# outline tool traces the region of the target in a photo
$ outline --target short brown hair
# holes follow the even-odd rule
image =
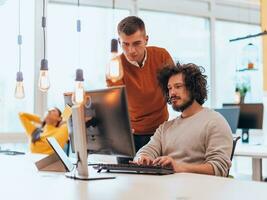
[[[128,35],[128,36],[133,34],[137,31],[140,30],[145,32],[146,35],[145,26],[143,20],[138,17],[134,16],[129,16],[120,21],[117,27],[118,34],[124,33],[124,34]]]

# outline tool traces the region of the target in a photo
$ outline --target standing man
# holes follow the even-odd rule
[[[167,120],[168,120],[168,114],[167,107],[164,96],[162,93],[157,81],[157,72],[165,66],[174,64],[170,54],[165,49],[157,47],[147,47],[148,37],[146,33],[144,22],[139,18],[135,16],[128,16],[119,23],[117,28],[119,37],[119,42],[122,48],[123,52],[119,57],[123,70],[124,76],[120,81],[114,82],[107,80],[107,86],[125,85],[127,89],[128,107],[130,115],[131,125],[134,130],[133,131],[136,150],[137,151],[148,142],[153,134],[160,124]]]

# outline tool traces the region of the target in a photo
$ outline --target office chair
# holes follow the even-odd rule
[[[239,135],[238,137],[234,137],[233,141],[233,145],[230,159],[232,161],[234,154],[236,145],[238,141],[241,137]],[[229,177],[229,173],[230,169],[228,171],[227,177]]]

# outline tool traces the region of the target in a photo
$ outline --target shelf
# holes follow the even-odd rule
[[[251,69],[247,68],[242,68],[244,69],[240,69],[236,70],[236,72],[240,72],[249,71],[258,71],[257,67],[256,69],[254,68]]]

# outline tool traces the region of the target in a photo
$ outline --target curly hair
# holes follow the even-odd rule
[[[174,66],[168,66],[159,71],[157,76],[159,84],[166,98],[166,100],[170,105],[170,100],[168,87],[168,83],[169,79],[173,76],[181,73],[183,75],[186,89],[188,90],[192,98],[196,100],[202,106],[207,99],[207,76],[203,74],[205,71],[203,67],[195,65],[196,64],[191,63],[185,64],[180,64],[179,62]]]

